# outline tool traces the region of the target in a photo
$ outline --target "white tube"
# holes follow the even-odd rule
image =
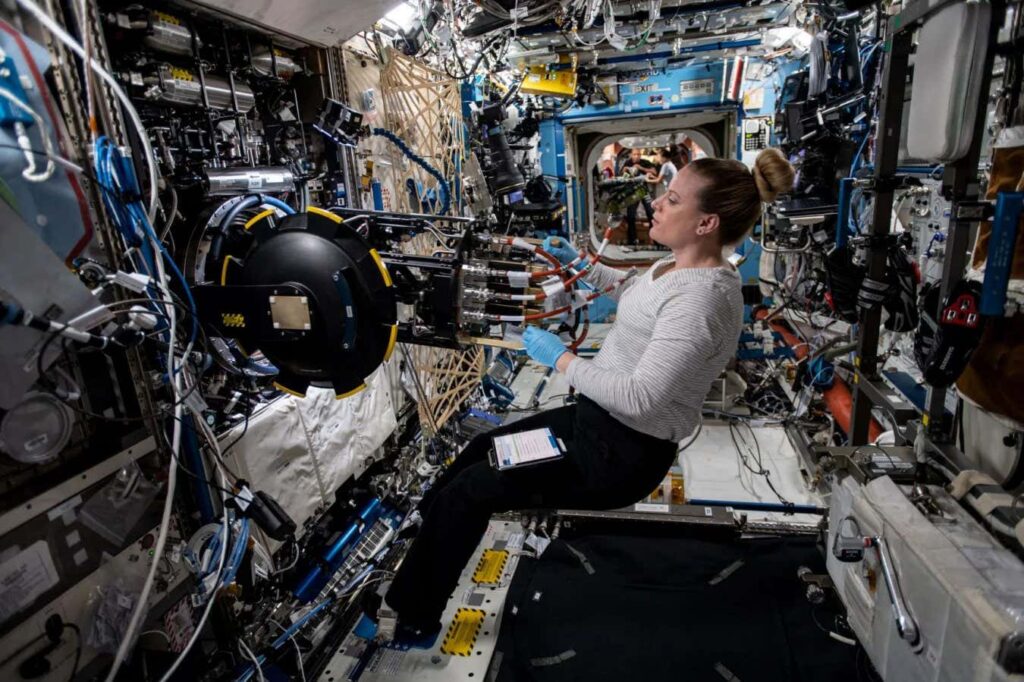
[[[161,520],[161,525],[154,551],[151,569],[148,574],[128,627],[118,649],[113,666],[106,678],[107,682],[112,682],[127,655],[134,638],[134,634],[148,609],[148,600],[155,578],[156,570],[163,555],[169,530],[177,473],[177,460],[172,456],[168,473],[167,490],[165,503]],[[175,453],[180,445],[180,436],[181,404],[175,408],[175,426],[172,444]]]
[[[260,682],[265,682],[265,679],[260,662],[256,655],[254,653],[245,643],[240,637],[237,641],[240,648],[244,649],[245,655],[249,657],[252,661]]]
[[[174,305],[168,305],[167,310],[169,322],[168,373],[173,388],[172,392],[175,402],[171,449],[172,453],[169,464],[166,497],[161,520],[161,524],[154,550],[153,561],[123,639],[118,648],[113,665],[105,682],[113,682],[134,640],[134,635],[148,609],[148,602],[160,561],[163,556],[169,530],[177,477],[177,460],[180,449],[183,408],[181,385],[182,375],[175,372],[175,341],[177,330],[177,319]],[[168,288],[161,255],[157,252],[156,262],[159,281],[164,291],[168,301],[172,301]]]
[[[148,611],[148,602],[160,561],[163,556],[169,531],[177,477],[177,464],[181,443],[184,404],[181,398],[184,375],[187,371],[187,364],[180,373],[175,368],[176,352],[177,315],[164,266],[162,247],[151,228],[145,230],[156,255],[154,259],[157,271],[157,282],[164,293],[169,330],[168,335],[167,370],[172,389],[172,395],[175,401],[170,460],[169,464],[166,497],[161,520],[161,524],[154,550],[153,561],[123,639],[120,644],[105,682],[113,682],[130,649],[144,616]]]
[[[520,249],[525,250],[531,252],[536,252],[536,246],[519,237],[516,237],[511,241],[511,245]]]
[[[216,599],[216,592],[219,587],[216,583],[198,623],[189,641],[159,682],[167,682],[188,654],[200,636]],[[215,462],[221,483],[221,488],[227,488],[228,482],[224,474],[223,466],[220,462],[221,456],[219,444],[215,436],[210,432],[209,427],[202,415],[194,413],[194,422],[199,425],[200,429],[215,452]],[[223,514],[223,529],[221,541],[221,551],[217,570],[218,584],[222,575],[227,554],[229,542],[228,531],[230,523],[225,491],[221,490]],[[296,551],[296,561],[299,556]]]

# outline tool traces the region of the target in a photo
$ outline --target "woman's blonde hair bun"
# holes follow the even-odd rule
[[[753,170],[753,176],[762,202],[771,203],[780,194],[786,194],[792,190],[795,177],[795,172],[793,167],[782,153],[777,148],[769,148],[760,152],[756,158]]]

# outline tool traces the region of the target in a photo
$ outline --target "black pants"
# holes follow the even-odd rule
[[[462,572],[477,547],[493,513],[526,508],[612,509],[627,506],[649,494],[663,479],[675,458],[678,445],[629,429],[594,402],[584,397],[578,404],[544,412],[475,437],[425,495],[419,507],[424,521],[388,592],[385,600],[409,626],[426,628],[437,624]],[[495,471],[488,459],[493,435],[548,427],[566,444],[567,456],[557,461],[505,472]]]
[[[627,232],[627,240],[629,244],[634,244],[638,242],[637,227],[637,222],[638,208],[642,205],[648,221],[650,221],[653,215],[653,208],[649,199],[645,198],[644,199],[627,207],[626,210]]]

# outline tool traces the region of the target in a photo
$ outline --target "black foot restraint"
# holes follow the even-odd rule
[[[359,637],[384,643],[389,647],[400,650],[417,649],[428,649],[433,646],[442,628],[441,622],[425,625],[398,619],[398,614],[384,603],[383,597],[391,583],[387,582],[381,585],[378,590],[362,593],[360,602],[364,615],[353,632]]]
[[[915,358],[926,380],[934,386],[943,387],[951,385],[963,372],[980,340],[984,328],[983,319],[979,313],[980,287],[976,282],[959,281],[952,289],[939,310],[938,301],[939,293],[938,286],[931,285],[922,291],[922,316],[914,341]],[[932,314],[937,308],[939,313],[937,321]]]

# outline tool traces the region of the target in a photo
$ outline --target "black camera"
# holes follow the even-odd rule
[[[526,182],[516,163],[502,124],[506,117],[504,108],[500,102],[486,104],[478,114],[478,123],[488,148],[486,173],[494,195],[501,196],[522,190]]]

